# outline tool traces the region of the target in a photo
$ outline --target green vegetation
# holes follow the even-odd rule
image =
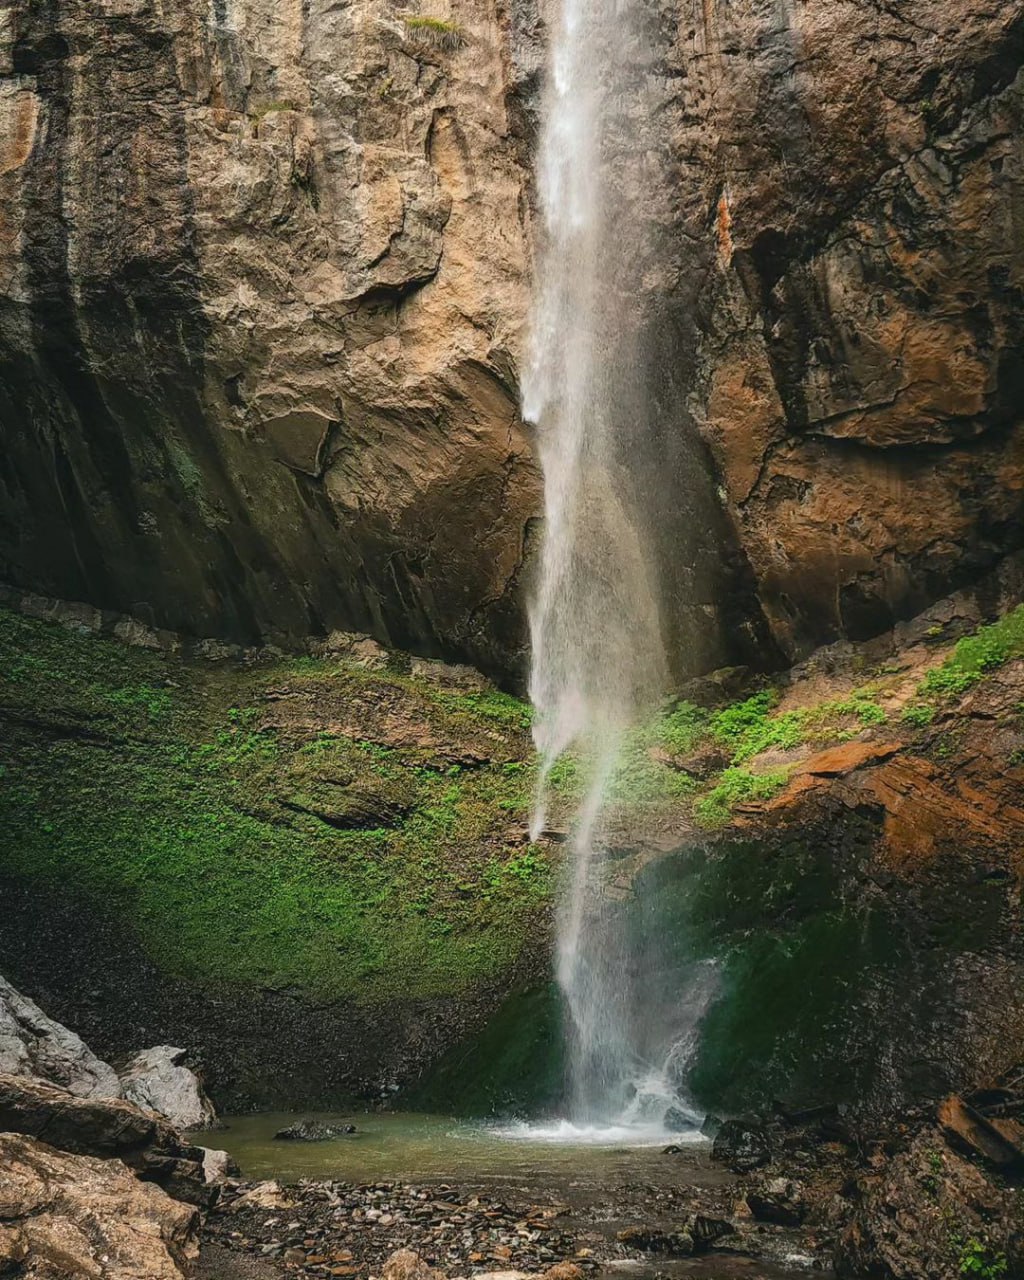
[[[454,991],[504,971],[519,954],[551,896],[546,852],[510,836],[510,817],[524,822],[534,781],[524,704],[499,692],[465,693],[412,676],[305,658],[248,668],[180,661],[0,611],[0,713],[6,722],[0,752],[5,785],[0,796],[0,873],[75,892],[129,923],[153,958],[166,970],[209,982],[303,989],[322,997],[348,995],[369,1001],[398,993],[418,997]]]
[[[418,38],[448,52],[455,51],[464,45],[466,41],[462,28],[457,22],[424,15],[412,15],[402,18],[406,28]]]
[[[736,805],[749,801],[769,799],[785,786],[788,776],[788,769],[779,769],[756,774],[742,767],[731,767],[725,770],[714,787],[698,801],[695,807],[695,815],[701,824],[708,827],[724,826]]]
[[[953,1245],[960,1253],[957,1260],[959,1276],[977,1276],[982,1280],[997,1280],[1008,1273],[1008,1261],[1005,1253],[994,1251],[975,1236],[963,1241],[954,1238]]]
[[[644,749],[649,760],[651,747],[667,755],[685,758],[705,747],[726,753],[729,764],[708,792],[695,802],[694,815],[703,826],[716,827],[726,822],[733,807],[746,801],[769,798],[784,786],[788,774],[784,767],[756,773],[744,766],[755,757],[772,750],[787,751],[807,745],[847,740],[863,729],[885,723],[887,716],[868,685],[842,698],[782,712],[777,711],[779,695],[770,688],[713,712],[686,702],[679,703],[638,734],[634,745]],[[697,783],[685,773],[660,764],[661,790],[677,798],[697,792]],[[643,795],[651,795],[655,790],[652,780]]]
[[[905,708],[900,719],[918,728],[927,726],[935,717],[935,708],[925,703],[915,703]]]
[[[960,640],[942,664],[928,672],[918,689],[919,696],[933,701],[961,695],[981,680],[986,673],[1002,665],[1012,658],[1024,656],[1024,604],[994,623],[982,627],[975,633]]]
[[[886,713],[874,698],[870,687],[852,691],[848,697],[824,702],[815,706],[774,713],[778,698],[774,691],[763,691],[744,701],[721,710],[712,717],[710,725],[712,734],[732,750],[732,765],[740,765],[762,752],[773,749],[789,750],[811,742],[848,738],[853,731],[885,723]]]

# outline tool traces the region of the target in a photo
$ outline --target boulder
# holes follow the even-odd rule
[[[940,1103],[937,1112],[938,1122],[948,1142],[963,1154],[986,1161],[997,1168],[1006,1169],[1024,1166],[1024,1131],[1013,1120],[997,1119],[990,1120],[959,1097],[951,1096]]]
[[[318,1142],[326,1141],[357,1132],[355,1126],[350,1123],[335,1125],[313,1120],[304,1120],[277,1131],[274,1135],[274,1140],[287,1141]]]
[[[185,1063],[187,1050],[164,1045],[141,1051],[128,1064],[120,1076],[124,1097],[144,1110],[153,1112],[167,1119],[175,1128],[188,1131],[213,1127],[218,1123],[214,1106],[205,1093],[198,1077]]]
[[[119,1159],[142,1178],[159,1184],[177,1198],[207,1207],[218,1198],[219,1187],[205,1183],[202,1149],[185,1144],[166,1121],[121,1099],[84,1099],[39,1080],[0,1075],[0,1132],[19,1133],[31,1138],[44,1138],[50,1146],[69,1153],[94,1156],[103,1159]]]
[[[758,1123],[739,1120],[727,1120],[722,1123],[714,1138],[712,1152],[713,1158],[724,1163],[732,1170],[739,1173],[749,1172],[767,1163],[770,1158],[770,1145],[766,1130]]]
[[[191,1272],[191,1264],[198,1254],[198,1212],[174,1200],[158,1187],[138,1180],[121,1162],[67,1153],[20,1134],[0,1133],[0,1274],[12,1273],[25,1280],[179,1280]]]
[[[800,1184],[784,1177],[768,1178],[757,1187],[747,1192],[745,1200],[755,1220],[786,1226],[798,1226],[803,1220],[805,1213]]]
[[[241,1173],[239,1166],[232,1156],[226,1151],[217,1149],[199,1148],[203,1153],[202,1166],[204,1178],[207,1183],[218,1183],[229,1177],[238,1177]]]
[[[297,1203],[277,1181],[267,1180],[254,1185],[233,1200],[228,1207],[229,1213],[247,1209],[280,1210],[293,1208]]]
[[[687,1257],[707,1251],[723,1236],[733,1233],[735,1227],[724,1219],[712,1218],[696,1213],[675,1230],[666,1230],[645,1226],[637,1226],[618,1231],[617,1238],[620,1243],[642,1252],[660,1254],[673,1257]]]
[[[40,1077],[64,1088],[77,1096],[89,1098],[117,1098],[122,1094],[115,1069],[95,1056],[77,1035],[43,1013],[35,1003],[15,990],[6,980],[0,977],[0,1074]]]
[[[672,1106],[666,1112],[663,1119],[663,1123],[667,1132],[674,1133],[680,1133],[690,1131],[694,1128],[694,1118],[680,1107]]]

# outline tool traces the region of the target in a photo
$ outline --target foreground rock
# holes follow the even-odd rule
[[[0,1130],[40,1139],[63,1152],[120,1160],[145,1180],[155,1182],[176,1197],[205,1207],[216,1199],[218,1187],[207,1184],[203,1168],[204,1150],[184,1143],[167,1121],[142,1111],[127,1101],[112,1099],[82,1099],[44,1082],[0,1075]]]
[[[122,1093],[115,1069],[94,1055],[76,1034],[50,1018],[31,1000],[18,992],[0,976],[0,1074],[43,1078],[63,1087],[75,1095],[86,1098],[118,1098]]]
[[[908,1146],[857,1181],[855,1211],[841,1238],[836,1260],[837,1274],[845,1280],[868,1276],[889,1280],[933,1280],[937,1277],[976,1274],[992,1278],[1024,1275],[1024,1225],[1019,1188],[992,1176],[992,1171],[951,1149],[939,1128],[928,1126]]]
[[[138,1180],[121,1162],[71,1154],[18,1134],[0,1133],[0,1274],[12,1274],[27,1280],[176,1280],[190,1273],[190,1265],[197,1255],[198,1211],[173,1199],[158,1187]]]
[[[216,1126],[217,1118],[213,1104],[205,1093],[198,1077],[185,1063],[187,1050],[164,1045],[142,1051],[134,1057],[121,1074],[121,1081],[124,1097],[141,1108],[161,1115],[179,1130],[197,1130]]]

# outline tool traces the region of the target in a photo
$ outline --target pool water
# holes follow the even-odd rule
[[[565,1122],[538,1125],[471,1122],[443,1116],[408,1113],[265,1113],[227,1118],[225,1131],[193,1135],[197,1142],[226,1149],[237,1160],[246,1178],[275,1178],[287,1182],[309,1177],[359,1183],[386,1181],[449,1183],[590,1180],[602,1182],[679,1180],[679,1157],[661,1154],[667,1144],[683,1146],[689,1173],[703,1173],[710,1181],[717,1178],[708,1158],[710,1146],[695,1133],[676,1135],[650,1129],[579,1129]],[[274,1134],[301,1119],[318,1120],[330,1124],[354,1123],[356,1133],[321,1142],[274,1140]]]

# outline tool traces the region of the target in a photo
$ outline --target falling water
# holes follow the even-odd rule
[[[586,783],[571,839],[572,866],[559,917],[558,975],[568,1014],[572,1121],[578,1124],[657,1124],[680,1103],[667,1076],[673,1051],[644,1013],[643,979],[630,941],[618,935],[599,888],[605,851],[601,839],[607,794],[626,733],[665,691],[667,679],[648,484],[659,464],[657,438],[641,356],[642,298],[657,277],[655,211],[661,207],[665,178],[645,152],[643,136],[654,113],[647,99],[652,63],[640,0],[563,0],[552,40],[538,176],[542,217],[530,358],[524,379],[523,416],[536,425],[545,485],[545,525],[539,579],[531,609],[532,691],[541,774],[533,821],[535,838],[546,822],[546,799],[552,766],[571,747],[585,763]]]

